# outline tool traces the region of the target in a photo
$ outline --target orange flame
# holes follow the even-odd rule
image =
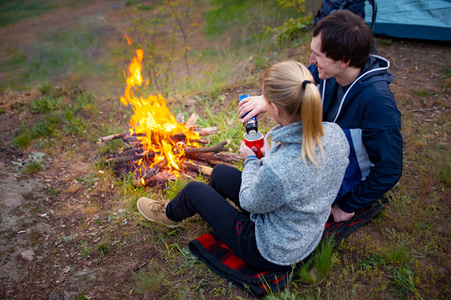
[[[129,124],[131,133],[145,133],[145,136],[137,136],[143,145],[144,151],[156,153],[154,158],[148,158],[151,162],[151,167],[165,159],[167,160],[167,167],[171,170],[174,175],[178,176],[181,169],[184,154],[183,147],[190,146],[198,147],[198,143],[192,140],[199,139],[199,134],[186,127],[184,124],[179,124],[167,106],[165,100],[160,94],[156,95],[150,95],[145,98],[135,96],[134,91],[138,91],[138,87],[140,87],[141,95],[150,81],[146,80],[142,88],[143,80],[141,75],[142,67],[143,53],[143,49],[138,49],[135,56],[129,66],[126,78],[126,88],[123,96],[119,100],[125,105],[132,104],[134,113],[131,117]],[[182,144],[176,136],[182,134],[186,137]]]

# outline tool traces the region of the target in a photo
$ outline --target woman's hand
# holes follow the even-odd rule
[[[266,102],[263,97],[264,96],[253,96],[251,97],[245,98],[239,102],[238,107],[238,114],[240,118],[242,118],[241,122],[244,122],[248,120],[254,116],[257,116],[257,120],[258,119],[267,111],[266,106]],[[246,115],[245,117],[242,116]]]
[[[248,156],[256,156],[256,153],[243,142],[245,141],[241,141],[241,143],[239,151],[240,154],[243,159],[247,159]],[[255,148],[255,151],[257,151],[257,148],[255,146],[252,148]]]

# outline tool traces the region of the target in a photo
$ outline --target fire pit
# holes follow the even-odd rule
[[[227,145],[231,142],[227,140],[215,145],[204,147],[209,141],[201,137],[219,132],[216,127],[204,128],[196,128],[197,115],[193,114],[185,124],[179,123],[166,105],[166,101],[161,95],[135,96],[136,90],[143,94],[149,82],[142,79],[141,74],[142,68],[143,50],[138,49],[135,56],[129,66],[128,76],[125,76],[127,85],[124,94],[119,100],[126,106],[130,104],[133,108],[134,114],[130,117],[129,128],[127,132],[100,138],[99,142],[103,143],[115,139],[122,139],[126,145],[118,154],[108,158],[106,162],[114,162],[117,173],[122,177],[126,174],[133,172],[134,180],[143,186],[165,185],[168,180],[174,180],[182,176],[191,178],[200,173],[210,175],[213,166],[219,163],[233,164],[241,161],[241,157],[237,154],[231,153]]]

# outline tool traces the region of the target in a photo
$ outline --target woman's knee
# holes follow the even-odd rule
[[[207,194],[209,189],[212,189],[208,185],[203,182],[195,181],[191,181],[183,188],[183,192],[186,198],[191,199],[189,200],[194,201],[200,197]]]
[[[185,189],[187,189],[189,191],[196,191],[205,187],[206,185],[205,183],[197,181],[191,181],[186,184]]]
[[[225,164],[217,164],[213,169],[210,178],[210,185],[214,185],[215,180],[216,182],[227,179],[228,175],[229,177],[230,169],[234,168]]]

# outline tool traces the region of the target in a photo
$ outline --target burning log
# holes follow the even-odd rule
[[[154,176],[144,180],[141,180],[139,184],[143,186],[158,186],[162,188],[164,188],[165,185],[168,181],[177,179],[174,175],[166,171],[160,171]]]
[[[211,165],[215,165],[223,163],[226,164],[233,166],[242,162],[242,158],[239,154],[223,152],[219,152],[217,153],[187,153],[186,156],[187,158],[192,159],[198,161],[202,161],[207,163]]]
[[[151,168],[144,171],[144,173],[140,180],[140,183],[145,186],[148,185],[152,178],[159,174],[161,169],[167,164],[167,161],[168,160],[164,159]]]
[[[143,97],[142,92],[138,87],[145,88],[142,84],[148,85],[149,81],[144,79],[141,75],[143,57],[144,53],[142,49],[138,49],[128,68],[128,75],[124,74],[126,78],[126,87],[124,93],[120,98],[121,104],[133,106],[134,113],[130,119],[130,132],[126,132],[102,137],[97,141],[101,143],[117,139],[121,139],[127,145],[116,157],[107,159],[107,162],[116,162],[115,169],[120,176],[134,171],[134,179],[142,185],[164,185],[169,180],[174,180],[180,176],[192,177],[200,173],[210,175],[212,169],[206,162],[186,160],[186,156],[194,157],[198,156],[209,162],[217,162],[224,158],[234,161],[238,159],[226,155],[230,150],[227,146],[231,141],[224,141],[216,145],[204,147],[197,147],[201,144],[209,144],[208,140],[200,137],[211,135],[219,132],[218,127],[198,128],[195,124],[200,116],[193,113],[185,124],[180,121],[182,117],[174,117],[167,106],[166,101],[160,94]],[[224,153],[215,157],[215,154]]]
[[[177,134],[170,138],[173,140],[184,141],[186,140],[186,136],[182,133],[178,134]],[[206,139],[188,139],[192,142],[196,142],[200,144],[207,144],[210,142]]]
[[[186,127],[188,128],[192,128],[197,121],[197,119],[200,117],[196,114],[192,114],[188,120],[185,124]]]
[[[226,144],[230,144],[230,140],[226,140],[226,141],[221,142],[213,146],[207,147],[192,148],[188,148],[184,149],[185,154],[206,153],[211,152],[216,153],[222,151],[230,151],[230,148],[225,147]],[[142,158],[149,158],[154,157],[156,153],[154,152],[148,152],[147,151],[129,156],[125,156],[107,159],[106,162],[112,162],[117,163],[131,161],[138,160]],[[179,153],[179,151],[175,151],[174,153]]]
[[[214,134],[219,133],[218,127],[214,126],[215,127],[209,127],[196,129],[196,130],[200,135],[205,136],[206,136]]]
[[[112,158],[110,158],[105,161],[108,163],[110,162],[115,163],[120,163],[125,162],[138,160],[142,158],[150,157],[154,157],[155,155],[155,153],[151,152],[152,153],[147,152],[143,152],[143,153],[127,156],[118,157]]]
[[[184,149],[184,152],[187,153],[197,153],[212,152],[229,151],[231,149],[224,146],[230,144],[230,140],[228,138],[228,140],[221,142],[213,146],[207,147],[192,148],[188,148]]]
[[[99,138],[98,141],[100,143],[117,139],[121,139],[128,144],[132,145],[136,145],[140,144],[139,140],[135,137],[144,136],[147,134],[143,133],[138,133],[134,134],[126,133],[120,134],[115,134],[108,136]],[[218,133],[217,127],[209,127],[203,128],[195,130],[201,135],[206,136],[213,134]],[[170,138],[174,140],[185,141],[187,137],[182,133],[179,133]],[[205,139],[190,139],[191,142],[196,142],[200,144],[207,144],[210,142]]]
[[[146,134],[144,133],[138,133],[134,134],[127,132],[119,134],[115,134],[108,136],[99,138],[98,143],[109,141],[116,139],[126,139],[131,137],[146,136]]]
[[[212,173],[213,168],[209,167],[210,166],[203,165],[197,162],[189,161],[190,162],[186,162],[182,163],[183,166],[185,170],[188,170],[197,173],[201,173],[208,176],[211,176],[211,171]]]

